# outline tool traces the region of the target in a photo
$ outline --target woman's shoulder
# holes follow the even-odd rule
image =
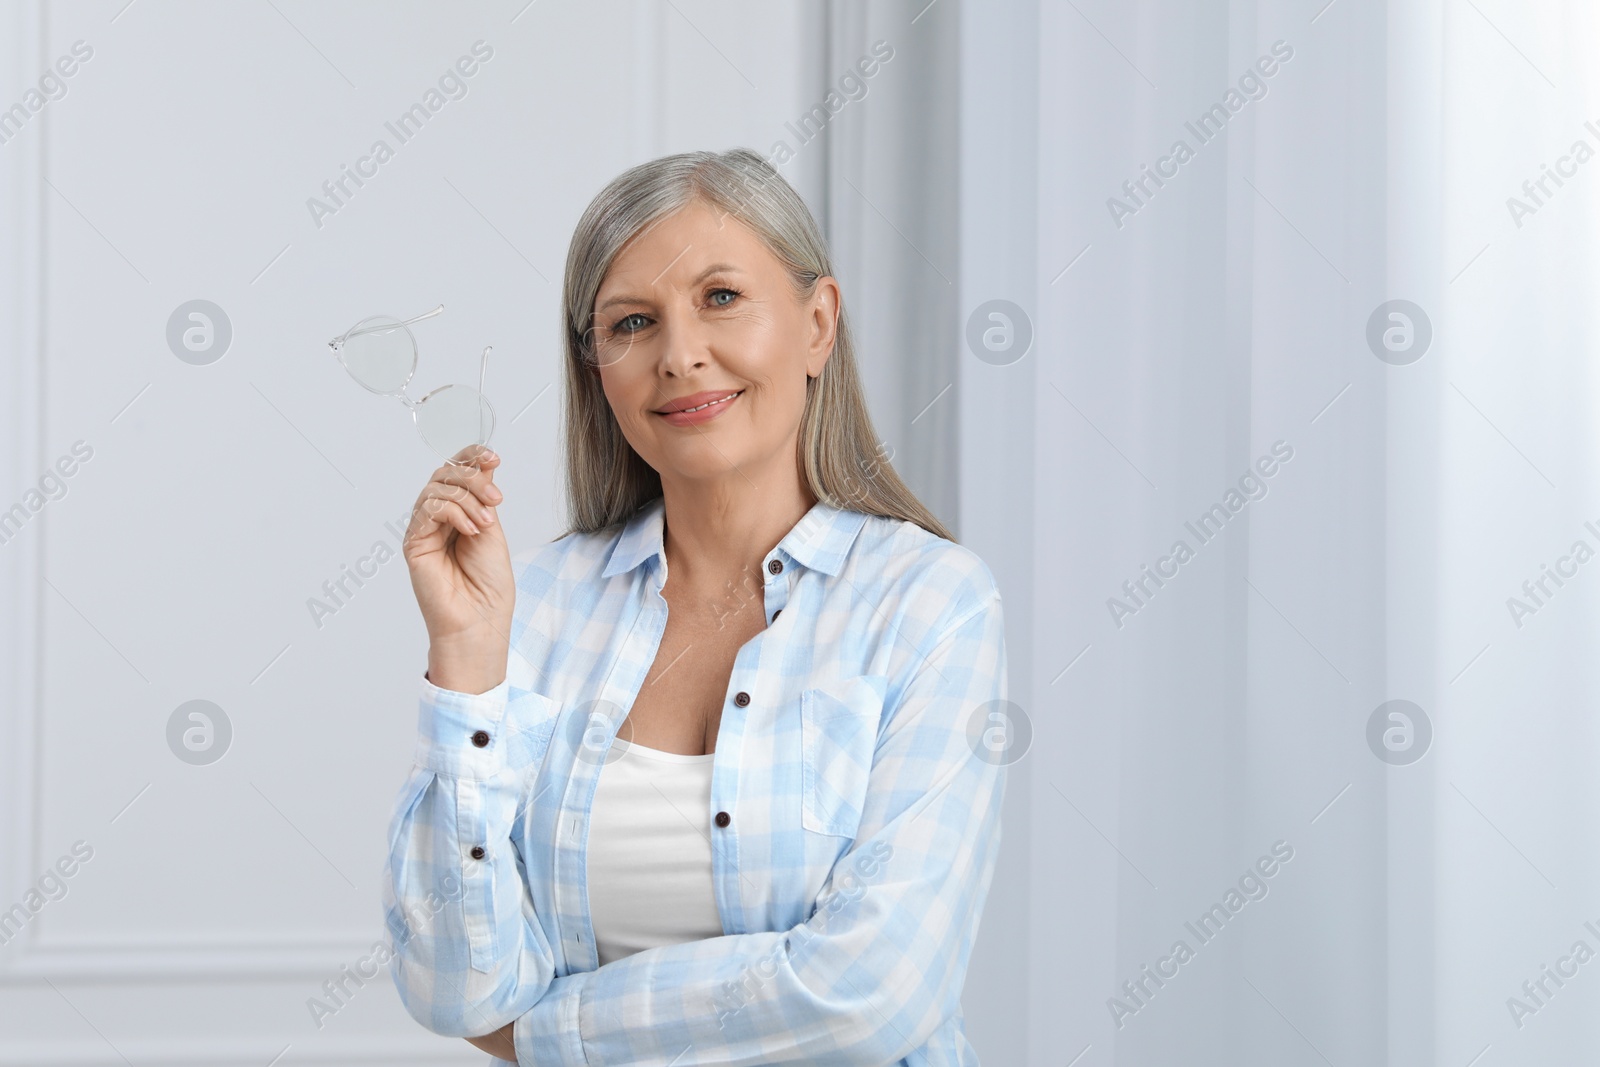
[[[988,564],[972,549],[938,535],[909,520],[867,514],[854,555],[865,565],[880,568],[885,574],[920,583],[967,588],[980,599],[998,594],[998,588]]]
[[[909,520],[868,514],[849,558],[860,584],[876,586],[877,597],[906,605],[910,612],[927,620],[929,631],[935,635],[1001,599],[993,571],[976,551],[938,535]]]

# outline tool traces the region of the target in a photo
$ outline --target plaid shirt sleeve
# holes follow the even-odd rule
[[[510,975],[491,974],[478,989],[506,988],[509,1000],[495,1003],[494,1018],[513,1003],[527,1006],[513,1027],[519,1063],[579,1067],[620,1064],[649,1065],[814,1063],[880,1065],[896,1063],[924,1044],[937,1027],[958,1014],[960,988],[997,855],[1004,769],[999,760],[978,756],[970,725],[985,705],[1006,698],[1006,665],[1000,594],[993,590],[944,629],[886,710],[879,732],[862,819],[853,843],[836,864],[809,920],[787,931],[732,935],[647,950],[589,971],[516,987]],[[454,959],[443,970],[460,977],[465,969]],[[510,944],[500,960],[518,960]]]
[[[533,755],[519,736],[502,731],[520,700],[543,700],[536,693],[509,700],[509,680],[483,694],[471,695],[438,688],[424,677],[421,681],[418,745],[414,765],[401,790],[389,831],[383,898],[391,944],[390,971],[406,1010],[427,1029],[445,1036],[483,1036],[514,1020],[535,1004],[553,976],[553,955],[541,928],[533,918],[520,858],[511,844],[522,775]]]

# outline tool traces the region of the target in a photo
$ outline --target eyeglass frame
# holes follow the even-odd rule
[[[440,386],[432,390],[419,400],[413,401],[405,391],[420,364],[420,349],[410,325],[443,313],[445,306],[442,302],[436,308],[402,321],[392,316],[370,316],[359,321],[347,331],[327,342],[340,364],[357,383],[375,395],[393,397],[400,400],[409,410],[420,435],[427,441],[418,421],[418,413],[429,398],[449,388],[471,388],[453,383]],[[351,337],[382,330],[391,331],[397,329],[404,330],[411,343],[414,364],[396,392],[386,392],[372,388],[355,373],[340,354],[345,344]],[[488,355],[492,350],[492,346],[485,346],[480,359],[480,376],[477,392],[481,405],[488,409],[490,422],[485,441],[476,445],[487,450],[487,437],[491,437],[497,421],[493,407],[483,390]],[[475,467],[474,463],[463,463],[446,456],[444,461],[453,466]],[[386,320],[381,325],[363,326],[378,319]]]

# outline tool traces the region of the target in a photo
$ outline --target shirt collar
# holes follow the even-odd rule
[[[842,509],[817,501],[774,549],[806,567],[833,576],[839,572],[854,540],[869,517],[864,513]],[[628,519],[612,551],[602,576],[607,578],[631,570],[650,558],[662,556],[664,547],[664,498],[658,496]]]

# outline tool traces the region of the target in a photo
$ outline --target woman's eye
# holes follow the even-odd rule
[[[647,317],[639,313],[635,313],[626,316],[616,324],[615,329],[621,332],[634,332],[643,328],[645,323],[642,321],[634,325],[634,320],[645,320]]]
[[[729,289],[716,289],[711,294],[711,303],[715,306],[726,306],[739,295],[736,291]],[[723,295],[727,297],[727,300],[722,300]]]

